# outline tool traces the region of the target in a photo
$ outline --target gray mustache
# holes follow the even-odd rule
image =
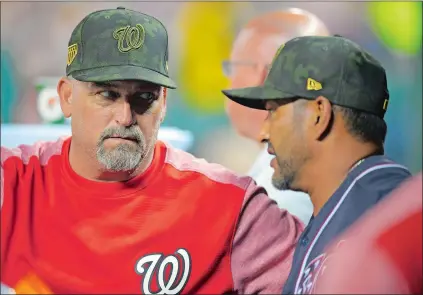
[[[102,135],[101,133],[100,141],[103,141],[108,138],[113,137],[118,137],[129,138],[137,141],[138,142],[143,142],[144,138],[143,134],[137,126],[133,125],[133,126],[127,128],[123,127],[117,127],[109,128],[103,131]]]

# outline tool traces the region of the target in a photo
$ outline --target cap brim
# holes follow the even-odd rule
[[[293,96],[292,94],[284,92],[274,88],[268,86],[262,86],[242,88],[237,89],[223,90],[223,94],[235,102],[247,107],[256,109],[265,110],[266,101],[271,100],[281,99],[288,98],[292,98]]]
[[[71,73],[72,77],[79,81],[90,82],[100,82],[122,80],[138,80],[145,81],[159,85],[164,87],[173,89],[177,88],[176,84],[173,80],[166,76],[153,70],[147,69],[137,66],[126,65],[124,66],[110,66],[99,68],[78,71]]]

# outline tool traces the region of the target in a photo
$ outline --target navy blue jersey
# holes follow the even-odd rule
[[[313,217],[301,236],[296,248],[293,260],[292,268],[283,290],[283,294],[310,294],[319,275],[322,270],[322,266],[326,258],[325,249],[334,239],[356,221],[366,210],[370,208],[386,196],[393,190],[403,181],[408,178],[411,174],[405,167],[395,163],[384,156],[371,156],[352,169],[344,181],[322,208],[317,216]]]

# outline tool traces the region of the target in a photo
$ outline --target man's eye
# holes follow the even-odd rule
[[[155,97],[154,93],[150,92],[141,92],[143,93],[139,93],[139,98],[140,98],[144,100],[151,101],[156,99],[156,95]]]
[[[111,91],[102,91],[98,93],[100,94],[100,95],[108,99],[115,99],[119,97],[119,94],[117,92]]]

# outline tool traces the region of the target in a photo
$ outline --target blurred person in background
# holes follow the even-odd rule
[[[357,44],[345,38],[337,36],[307,36],[294,38],[280,47],[271,66],[269,73],[262,86],[250,87],[222,91],[227,97],[250,108],[265,109],[269,112],[262,129],[263,138],[268,144],[268,152],[274,156],[270,164],[275,171],[272,177],[273,184],[279,189],[289,189],[309,193],[313,206],[313,215],[308,225],[302,234],[296,248],[289,277],[283,289],[283,294],[307,294],[312,292],[323,261],[326,256],[325,248],[365,212],[380,201],[411,175],[407,168],[396,163],[384,155],[384,145],[387,129],[384,117],[389,101],[385,68],[376,59]]]
[[[208,163],[157,141],[157,134],[166,112],[167,89],[177,87],[168,74],[168,33],[162,22],[148,15],[120,7],[94,12],[85,17],[74,29],[69,40],[66,76],[60,79],[57,86],[61,108],[66,118],[71,117],[72,136],[59,139],[55,142],[42,142],[11,149],[1,147],[1,283],[20,293],[44,294],[51,293],[93,293],[97,294],[118,293],[168,294],[193,293],[219,294],[235,292],[244,293],[280,293],[287,278],[295,245],[304,226],[297,218],[280,209],[251,178],[237,175],[219,165]]]
[[[331,254],[326,257],[316,284],[315,294],[423,294],[422,251],[422,173],[420,173],[404,183],[388,197],[369,211],[361,218],[343,235],[338,239],[327,252]]]
[[[233,45],[230,60],[223,62],[224,73],[229,77],[232,88],[262,85],[268,72],[270,63],[278,48],[287,41],[295,37],[310,35],[328,35],[328,30],[322,21],[313,14],[301,9],[293,8],[285,10],[266,13],[249,21],[238,35]],[[287,210],[299,218],[307,225],[313,212],[312,204],[307,194],[288,190],[281,191],[276,189],[271,182],[273,171],[269,164],[272,156],[267,153],[267,146],[263,146],[262,150],[250,170],[249,175],[254,178],[257,183],[265,188],[269,196],[277,202],[279,207]],[[233,126],[239,134],[262,145],[262,138],[260,134],[261,127],[267,115],[266,111],[248,108],[227,98],[226,103],[226,111]]]

